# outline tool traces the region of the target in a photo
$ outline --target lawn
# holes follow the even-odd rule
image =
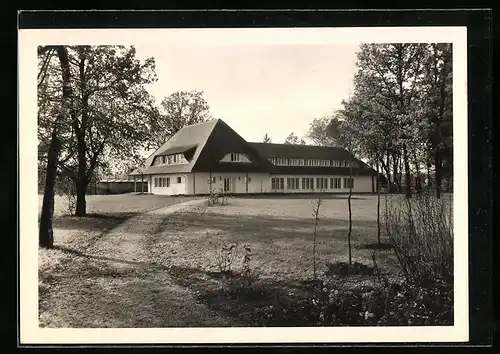
[[[54,227],[54,249],[39,249],[38,255],[39,275],[39,291],[42,296],[47,289],[53,276],[63,271],[64,264],[73,260],[73,255],[67,252],[68,249],[78,252],[82,252],[97,241],[101,237],[130,218],[145,212],[193,198],[186,197],[175,197],[140,194],[125,194],[121,195],[95,195],[87,196],[87,217],[77,217],[69,215],[66,198],[61,196],[55,196],[53,229]],[[39,195],[39,217],[40,215],[43,196]]]
[[[88,211],[94,215],[84,218],[58,216],[55,222],[56,250],[40,250],[40,265],[41,323],[46,326],[93,327],[244,326],[321,325],[317,321],[324,313],[314,313],[318,301],[330,301],[318,297],[322,290],[313,276],[313,226],[311,197],[244,197],[230,198],[227,205],[207,206],[205,202],[170,214],[141,213],[191,198],[144,195],[124,195],[120,196],[92,196],[88,198]],[[352,197],[352,256],[360,272],[346,276],[333,276],[327,273],[333,265],[348,261],[347,235],[348,227],[347,195],[326,196],[320,209],[316,242],[317,278],[329,288],[350,291],[361,287],[373,295],[375,285],[380,286],[385,277],[397,282],[401,277],[394,252],[390,247],[377,247],[377,198],[373,195],[356,195]],[[382,246],[389,246],[382,224]],[[381,198],[381,218],[384,213],[384,198]],[[354,302],[348,295],[347,306]],[[339,320],[347,323],[351,317]],[[355,308],[357,317],[362,310]],[[374,270],[374,259],[379,272]]]

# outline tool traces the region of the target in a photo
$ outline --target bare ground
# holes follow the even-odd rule
[[[51,284],[50,289],[41,294],[40,303],[40,327],[135,327],[183,327],[195,324],[201,326],[223,326],[229,322],[222,317],[212,313],[205,305],[198,303],[188,289],[174,284],[163,266],[155,262],[155,251],[148,239],[161,231],[169,214],[200,202],[195,200],[166,207],[131,218],[105,234],[81,252],[71,248],[59,246],[58,250],[70,255],[72,259],[59,271],[48,272],[51,276],[47,282]]]

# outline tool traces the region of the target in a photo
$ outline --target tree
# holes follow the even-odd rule
[[[210,112],[210,107],[203,97],[203,91],[191,90],[193,91],[181,91],[175,92],[164,98],[161,103],[161,107],[159,113],[158,125],[155,127],[156,131],[156,136],[151,140],[151,148],[158,148],[172,136],[185,126],[204,122],[212,119]]]
[[[272,143],[272,140],[267,133],[266,133],[263,138],[263,143]]]
[[[52,248],[54,243],[53,234],[54,195],[57,169],[59,154],[62,144],[58,133],[60,121],[67,120],[69,112],[71,109],[72,100],[71,77],[69,69],[69,62],[67,49],[63,46],[55,47],[39,47],[39,57],[46,55],[43,59],[44,63],[38,77],[44,81],[47,73],[50,60],[55,51],[57,55],[61,69],[62,89],[62,98],[59,113],[52,125],[50,140],[48,145],[44,192],[39,230],[39,246],[46,248]]]
[[[306,136],[312,141],[314,145],[327,146],[333,146],[338,145],[337,138],[339,134],[339,128],[340,122],[338,117],[334,115],[330,116],[326,116],[321,118],[316,118],[311,122],[309,130]]]
[[[285,138],[284,144],[290,144],[301,145],[305,145],[306,143],[304,139],[297,136],[292,132],[293,133],[290,133],[286,139]]]
[[[154,59],[150,58],[143,63],[135,59],[135,47],[113,46],[67,46],[69,73],[73,83],[71,89],[73,102],[64,126],[59,133],[63,143],[62,155],[58,165],[60,172],[71,179],[75,185],[77,196],[75,215],[80,216],[86,215],[86,198],[87,188],[97,167],[108,162],[120,163],[141,158],[139,152],[155,133],[153,128],[157,126],[154,101],[144,87],[156,80]],[[51,95],[45,95],[46,105],[57,108],[59,102]],[[56,87],[61,83],[53,76],[45,89]],[[44,136],[44,124],[39,127],[39,136]],[[38,118],[42,120],[48,118],[42,115]]]
[[[348,256],[349,264],[352,265],[352,247],[351,243],[352,229],[352,202],[351,204],[353,183],[352,168],[354,162],[355,138],[355,130],[350,126],[348,120],[342,120],[339,126],[339,133],[337,139],[341,144],[343,148],[347,150],[349,154],[349,158],[348,162],[349,166],[349,175],[348,182],[349,194],[347,199],[348,203],[349,226],[347,239],[348,243]]]
[[[422,106],[422,113],[427,119],[423,120],[426,124],[422,130],[425,138],[426,148],[426,161],[428,176],[430,178],[430,169],[434,165],[435,183],[435,192],[438,199],[441,194],[441,185],[443,177],[447,174],[449,182],[452,180],[453,170],[453,122],[452,99],[453,88],[452,85],[452,48],[451,44],[442,43],[436,44],[429,44],[425,65],[426,69],[424,73],[423,85],[422,90],[425,94],[421,102]]]

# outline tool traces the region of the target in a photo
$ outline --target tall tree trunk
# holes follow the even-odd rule
[[[48,155],[46,178],[39,231],[39,246],[49,248],[53,247],[53,225],[54,199],[54,195],[57,172],[57,167],[59,154],[62,144],[58,137],[58,125],[60,119],[67,119],[72,97],[71,84],[71,75],[69,65],[69,61],[67,49],[63,46],[51,47],[56,49],[61,68],[62,78],[62,92],[61,115],[56,118],[52,132]]]
[[[352,265],[352,249],[351,244],[352,224],[352,210],[351,206],[352,186],[352,161],[349,161],[349,188],[348,205],[349,221],[348,242],[348,250],[349,264]]]
[[[397,192],[398,194],[401,190],[401,184],[398,171],[398,160],[394,153],[393,153],[392,157],[393,169],[393,176],[394,182],[397,188]]]
[[[380,219],[380,192],[379,173],[379,168],[378,157],[377,159],[376,167],[377,177],[376,181],[377,197],[377,239],[379,246],[381,243],[381,238]]]
[[[86,174],[87,164],[85,153],[86,149],[85,146],[84,137],[78,137],[78,176],[77,180],[75,184],[77,195],[75,215],[81,217],[86,216],[86,192],[88,183]]]
[[[75,182],[76,192],[76,203],[75,216],[86,216],[86,200],[87,188],[88,184],[87,181],[83,180],[84,181],[79,180]]]
[[[45,186],[39,230],[39,246],[46,248],[52,248],[54,243],[53,234],[53,223],[54,201],[54,197],[58,158],[61,146],[61,143],[57,135],[57,129],[55,126],[52,132],[48,155]]]
[[[403,160],[405,171],[405,195],[408,199],[412,197],[411,182],[411,172],[410,168],[408,155],[407,148],[406,144],[403,144]]]

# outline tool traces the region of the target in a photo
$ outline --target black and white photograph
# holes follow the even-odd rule
[[[21,200],[25,202],[21,217],[21,339],[55,343],[228,342],[401,341],[462,341],[467,339],[467,126],[466,31],[459,27],[366,28],[84,29],[20,30],[20,130]]]

